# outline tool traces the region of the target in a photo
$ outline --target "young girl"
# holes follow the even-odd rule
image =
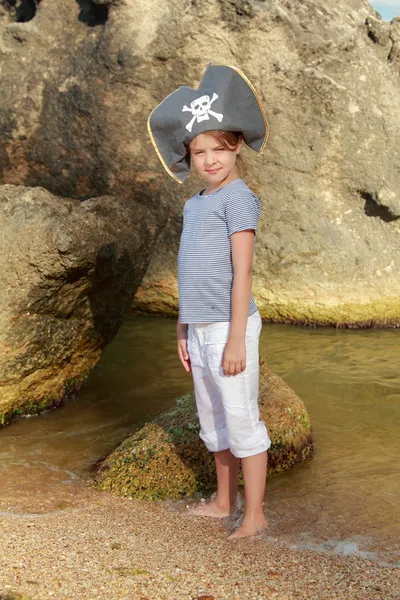
[[[163,165],[174,178],[181,182],[188,175],[191,162],[207,186],[186,202],[184,209],[184,220],[178,258],[179,312],[177,327],[178,354],[185,370],[192,373],[201,431],[200,436],[209,450],[214,453],[217,477],[217,493],[215,499],[192,508],[192,514],[220,518],[228,517],[236,505],[239,460],[241,460],[245,491],[245,511],[242,523],[229,537],[234,538],[254,535],[267,524],[263,513],[263,502],[267,469],[267,451],[271,443],[264,423],[259,420],[258,399],[259,360],[258,345],[262,324],[260,315],[251,292],[253,255],[260,205],[257,198],[240,177],[238,168],[239,154],[244,142],[260,153],[266,144],[268,127],[264,111],[253,87],[243,73],[232,67],[209,65],[197,91],[183,86],[165,99],[150,115],[148,125],[150,136]],[[193,113],[189,123],[186,112]],[[190,109],[184,102],[190,100]]]

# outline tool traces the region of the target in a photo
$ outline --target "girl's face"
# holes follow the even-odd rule
[[[234,151],[225,149],[215,137],[206,133],[202,133],[195,137],[189,145],[191,160],[196,170],[200,175],[209,185],[209,190],[217,187],[223,182],[225,183],[239,176],[236,164],[236,158],[243,144],[242,140]]]

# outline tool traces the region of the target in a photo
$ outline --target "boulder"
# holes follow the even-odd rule
[[[175,89],[177,71],[180,84],[197,86],[207,61],[236,65],[244,71],[261,95],[270,124],[270,136],[262,158],[249,151],[244,152],[247,169],[244,179],[260,198],[262,207],[254,264],[253,292],[263,320],[343,327],[398,327],[400,323],[400,153],[398,145],[400,134],[400,17],[386,23],[366,0],[341,0],[330,4],[322,0],[282,0],[237,2],[211,0],[188,5],[177,30],[175,22],[155,15],[154,26],[169,41],[175,36],[176,43],[164,49],[165,73],[163,78],[164,92]],[[176,262],[184,201],[202,186],[195,179],[180,188],[176,185],[176,208],[156,245],[152,260],[135,300],[134,308],[141,312],[177,315],[178,295],[176,281]],[[182,59],[187,67],[185,73],[179,69]],[[182,33],[189,23],[189,33]],[[176,4],[170,1],[167,11]]]
[[[157,96],[164,93],[163,74],[165,70],[165,62],[146,51],[156,36],[153,19],[165,10],[154,2],[102,0],[28,0],[0,0],[0,65],[2,80],[2,94],[0,106],[0,183],[42,187],[57,195],[82,200],[102,195],[114,195],[130,202],[137,201],[147,207],[143,227],[148,229],[153,244],[166,219],[172,199],[165,188],[165,178],[158,168],[158,161],[147,133],[146,120]],[[157,44],[153,51],[157,56]]]
[[[0,62],[1,82],[0,123],[0,207],[0,300],[0,423],[5,423],[18,414],[31,413],[56,404],[67,394],[77,388],[117,330],[146,270],[154,244],[168,216],[171,199],[164,187],[165,178],[156,168],[158,161],[146,132],[146,119],[156,96],[164,91],[161,74],[165,67],[163,60],[157,60],[151,76],[153,58],[142,53],[151,39],[153,13],[143,3],[108,0],[0,0]]]
[[[111,491],[119,495],[143,499],[152,499],[179,498],[212,489],[216,483],[213,454],[208,451],[199,437],[199,426],[193,393],[188,393],[176,401],[176,405],[143,427],[125,441],[100,463],[92,484],[101,489]],[[272,444],[268,452],[268,475],[287,469],[311,456],[313,452],[312,431],[307,411],[303,403],[285,382],[279,377],[271,372],[265,363],[261,361],[260,370],[260,394],[259,399],[260,417],[266,423]]]
[[[114,336],[131,304],[136,290],[142,278],[148,259],[150,241],[144,236],[145,207],[110,196],[102,196],[84,201],[57,197],[40,187],[26,188],[22,186],[0,185],[0,271],[1,275],[0,298],[0,424],[4,424],[17,415],[34,413],[57,404],[79,387],[89,371],[99,359],[102,351]]]

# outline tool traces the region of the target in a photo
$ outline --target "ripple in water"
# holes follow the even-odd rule
[[[400,514],[398,498],[400,493],[400,407],[399,332],[395,330],[356,330],[316,329],[270,324],[264,324],[259,348],[270,367],[294,389],[306,405],[313,425],[316,452],[313,459],[268,479],[265,504],[270,526],[269,536],[299,547],[322,551],[334,551],[345,556],[355,554],[387,564],[400,564]],[[175,398],[192,389],[191,378],[180,365],[175,348],[175,321],[170,319],[130,316],[81,390],[79,397],[60,408],[35,418],[20,421],[0,431],[0,476],[10,512],[17,492],[24,497],[35,488],[45,497],[58,489],[71,489],[88,477],[90,467],[147,420],[174,403]]]

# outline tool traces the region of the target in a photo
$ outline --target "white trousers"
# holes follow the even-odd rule
[[[259,339],[263,323],[258,310],[248,318],[246,332],[246,369],[237,375],[231,376],[223,374],[222,359],[224,348],[229,336],[230,322],[188,324],[188,352],[190,357],[197,409],[201,428],[200,437],[211,452],[215,452],[230,449],[233,455],[239,458],[251,456],[267,450],[271,444],[265,424],[259,420],[258,398],[259,386]]]

